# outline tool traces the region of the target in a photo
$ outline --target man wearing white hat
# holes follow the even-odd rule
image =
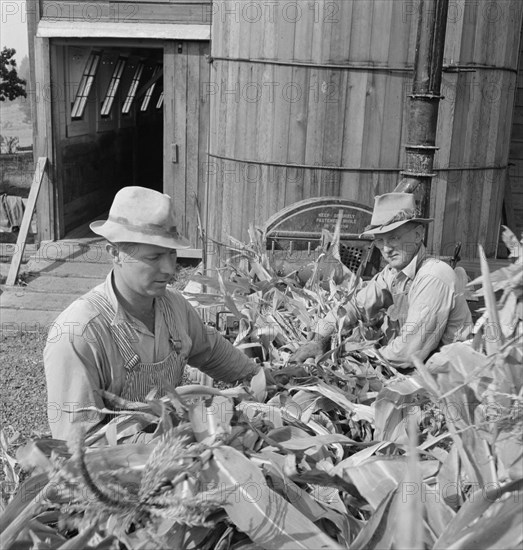
[[[92,406],[103,408],[105,404],[98,390],[105,390],[131,401],[143,401],[154,387],[159,398],[167,387],[180,385],[185,364],[189,363],[216,379],[229,382],[248,380],[261,368],[213,329],[204,324],[195,310],[180,294],[167,287],[176,272],[176,248],[189,248],[189,242],[177,231],[171,197],[143,187],[127,187],[120,190],[115,197],[107,220],[92,222],[90,228],[108,240],[106,247],[113,260],[113,269],[105,281],[69,306],[54,323],[61,327],[62,338],[50,338],[44,351],[44,362],[47,381],[49,423],[54,438],[69,440],[80,430],[85,433],[103,421],[102,415],[78,412],[81,408]]]
[[[385,342],[378,352],[396,368],[403,369],[413,367],[412,358],[414,354],[423,361],[441,345],[464,339],[468,336],[472,325],[471,315],[464,296],[457,291],[454,270],[444,261],[428,257],[423,242],[425,226],[433,220],[419,217],[413,195],[408,193],[390,193],[375,197],[375,204],[370,224],[362,235],[374,235],[374,243],[379,249],[387,264],[385,268],[359,290],[351,301],[344,305],[342,311],[331,311],[315,328],[315,339],[301,348],[291,357],[291,361],[300,362],[320,354],[324,351],[330,335],[337,330],[340,318],[344,315],[344,328],[351,328],[361,320],[378,323],[384,318],[382,329]]]

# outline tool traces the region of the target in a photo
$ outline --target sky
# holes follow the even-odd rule
[[[15,59],[19,67],[21,61],[28,53],[27,27],[26,8],[26,0],[0,0],[0,48],[5,46],[16,50]]]

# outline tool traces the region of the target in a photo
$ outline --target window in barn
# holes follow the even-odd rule
[[[142,74],[144,66],[142,62],[139,62],[134,75],[126,98],[122,108],[122,113],[127,114],[129,113],[133,102],[136,95],[137,90]]]
[[[72,119],[77,119],[82,117],[86,106],[88,97],[92,87],[101,56],[101,52],[93,51],[89,56],[76,95],[71,114]]]
[[[109,116],[119,86],[121,81],[122,76],[127,60],[123,57],[119,57],[112,75],[105,98],[102,104],[101,111],[101,116]]]
[[[159,109],[162,107],[164,99],[164,91],[162,91],[158,99],[156,106],[157,109]]]
[[[142,112],[146,111],[148,107],[156,85],[157,76],[160,71],[160,66],[157,64],[153,71],[151,79],[153,80],[152,84],[148,88],[141,105],[140,109]]]

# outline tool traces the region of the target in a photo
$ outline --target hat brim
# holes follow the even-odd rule
[[[369,236],[383,234],[387,233],[407,223],[411,223],[412,222],[422,224],[427,224],[433,221],[433,218],[412,218],[396,222],[383,226],[379,226],[366,230],[359,235],[362,236]]]
[[[147,233],[134,229],[130,229],[124,225],[107,220],[98,220],[90,223],[90,229],[95,233],[114,243],[121,242],[127,242],[143,244],[149,244],[172,249],[183,249],[190,248],[191,244],[189,240],[179,234],[175,237],[167,234]]]

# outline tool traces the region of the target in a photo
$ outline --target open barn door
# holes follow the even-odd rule
[[[207,159],[209,123],[209,65],[208,61],[209,41],[169,41],[164,44],[164,163],[163,169],[164,191],[173,197],[179,227],[191,241],[195,249],[201,248],[198,233],[198,203],[203,213],[207,168]]]

